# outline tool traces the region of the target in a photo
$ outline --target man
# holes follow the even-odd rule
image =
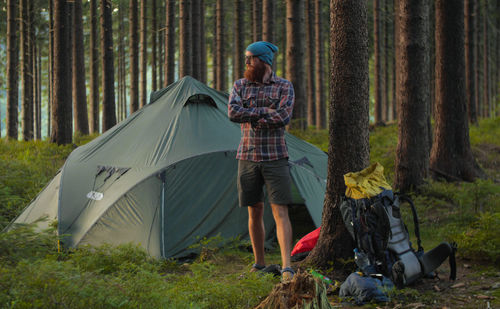
[[[289,122],[292,114],[294,99],[294,91],[292,83],[275,75],[271,68],[274,54],[279,50],[276,46],[268,42],[260,41],[248,45],[245,55],[246,70],[243,78],[235,82],[229,98],[228,115],[231,121],[241,123],[241,129],[242,135],[236,157],[239,161],[238,166],[238,190],[240,207],[248,207],[249,220],[248,224],[255,262],[251,271],[261,270],[265,267],[264,250],[265,231],[263,219],[264,208],[263,197],[263,186],[265,185],[277,229],[277,236],[280,247],[282,262],[282,274],[283,280],[290,280],[294,274],[290,260],[292,241],[292,229],[288,214],[288,205],[292,203],[291,184],[291,179],[288,161],[288,153],[284,135],[285,127]]]

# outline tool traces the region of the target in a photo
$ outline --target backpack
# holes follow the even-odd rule
[[[359,260],[361,256],[367,261],[361,270],[368,275],[381,274],[392,279],[395,285],[399,288],[406,286],[425,276],[430,274],[436,269],[449,257],[450,267],[450,280],[456,280],[456,268],[455,257],[456,245],[444,242],[425,254],[421,244],[419,223],[416,208],[409,197],[393,192],[383,177],[383,167],[377,163],[358,173],[350,173],[345,175],[347,190],[340,207],[344,223],[356,243],[355,260]],[[400,208],[402,204],[408,204],[411,208],[413,216],[414,229],[417,242],[417,251],[412,246],[407,228],[403,221]],[[352,183],[355,178],[355,185]]]

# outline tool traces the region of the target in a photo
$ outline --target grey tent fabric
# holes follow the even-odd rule
[[[189,246],[197,242],[200,238],[220,235],[224,237],[247,236],[247,209],[238,207],[236,183],[237,163],[235,156],[241,135],[239,125],[229,121],[227,115],[228,95],[217,91],[190,77],[184,78],[159,91],[152,93],[150,103],[89,143],[77,148],[71,153],[60,172],[13,223],[32,222],[44,214],[58,221],[58,233],[65,236],[63,240],[64,246],[75,247],[84,244],[98,245],[104,243],[117,244],[133,242],[142,246],[154,257],[178,257],[189,253]],[[287,133],[286,139],[289,150],[291,171],[297,203],[304,203],[317,227],[320,223],[326,184],[327,155],[316,147]],[[274,224],[269,208],[265,213],[266,232],[271,233]]]

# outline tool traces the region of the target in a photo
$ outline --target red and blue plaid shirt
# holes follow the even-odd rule
[[[228,106],[228,115],[230,120],[234,122],[241,123],[241,130],[242,136],[238,149],[236,158],[240,160],[245,160],[257,162],[266,161],[271,161],[289,157],[284,134],[286,125],[290,122],[295,98],[294,91],[292,83],[287,80],[277,77],[273,72],[268,82],[264,84],[249,81],[246,79],[240,79],[235,82],[230,94]],[[274,112],[269,113],[269,109],[274,109]]]

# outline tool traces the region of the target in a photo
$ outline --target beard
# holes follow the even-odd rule
[[[244,73],[244,77],[248,80],[252,82],[257,82],[261,83],[263,82],[263,78],[266,72],[266,66],[263,62],[259,61],[255,64],[256,65],[250,66],[248,64],[247,68]]]

